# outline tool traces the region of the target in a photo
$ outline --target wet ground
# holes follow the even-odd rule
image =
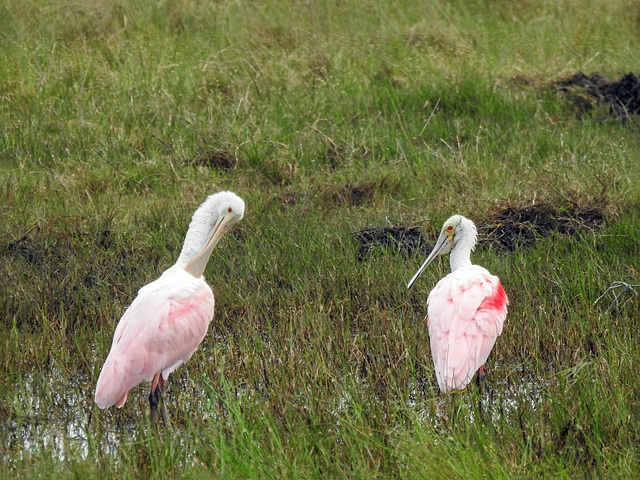
[[[45,381],[36,373],[23,375],[20,386],[21,398],[14,398],[11,407],[20,411],[20,416],[10,414],[7,407],[0,409],[6,451],[34,452],[43,449],[55,450],[62,459],[69,451],[80,451],[83,457],[88,456],[92,424],[92,404],[85,391],[89,380],[85,377],[69,383],[65,374],[53,365]],[[0,258],[24,261],[33,268],[33,283],[42,283],[42,295],[51,294],[54,287],[65,303],[69,314],[81,309],[66,270],[51,261],[73,255],[73,245],[85,241],[98,243],[107,253],[104,266],[99,258],[91,269],[80,276],[81,283],[86,289],[102,283],[116,285],[119,278],[134,273],[140,253],[118,248],[111,231],[105,230],[94,235],[82,234],[81,238],[59,239],[51,243],[34,233],[8,242],[0,249]],[[478,226],[480,244],[503,252],[533,247],[539,239],[551,234],[575,235],[585,231],[603,228],[607,219],[601,205],[580,206],[540,203],[520,206],[509,205],[499,209]],[[630,116],[640,114],[640,83],[638,77],[630,73],[613,82],[598,74],[587,75],[582,72],[557,82],[553,86],[579,109],[580,114],[585,114],[600,106],[606,107],[612,117],[626,121]],[[352,233],[357,245],[359,260],[364,261],[373,255],[389,252],[407,256],[417,254],[426,256],[434,245],[417,226],[402,226],[368,227]],[[516,416],[518,405],[526,405],[530,408],[540,408],[543,383],[531,374],[530,383],[522,387],[513,385],[489,391],[502,392],[484,400],[494,406],[493,416]],[[333,194],[332,201],[356,206],[370,201],[383,185],[368,183],[356,186],[348,185]],[[197,165],[231,170],[236,164],[236,157],[225,149],[201,154],[192,161]],[[101,448],[113,452],[119,446],[116,431],[107,429],[101,440]],[[306,194],[286,193],[279,199],[282,206],[296,204],[308,198]],[[426,387],[416,384],[410,404],[418,408],[425,397],[419,390]],[[424,407],[424,417],[437,425],[439,420],[431,409]]]
[[[0,421],[0,458],[6,462],[16,451],[26,456],[50,451],[56,459],[97,457],[104,454],[116,456],[122,442],[130,443],[140,432],[148,416],[146,397],[148,382],[133,389],[127,407],[121,410],[98,411],[87,393],[88,377],[80,377],[70,381],[65,373],[52,362],[45,376],[40,372],[28,373],[20,379],[20,394],[10,402],[13,414],[3,415]],[[498,384],[488,375],[477,395],[463,397],[468,422],[481,421],[517,421],[519,413],[523,408],[537,410],[543,407],[543,391],[548,385],[524,366],[496,364],[496,368],[521,370],[523,379],[517,385],[507,380]],[[168,386],[167,395],[175,435],[186,426],[181,422],[176,420],[175,415],[178,410],[193,419],[207,415],[227,415],[208,405],[204,406],[196,394],[203,386],[189,379],[187,373],[183,372],[180,379],[172,379]],[[427,385],[424,378],[418,378],[407,385],[409,396],[406,405],[418,412],[420,418],[442,432],[446,432],[449,421],[441,415],[447,400],[440,398],[436,401],[440,408],[434,408],[433,402],[435,385]],[[338,393],[328,401],[339,425],[340,412],[352,406],[346,392]],[[355,376],[363,395],[369,395],[372,390],[367,376]],[[241,388],[236,390],[240,402],[254,402],[253,392]],[[194,389],[190,401],[179,407],[178,397],[182,391]],[[485,419],[476,419],[475,402],[479,402],[480,413]]]

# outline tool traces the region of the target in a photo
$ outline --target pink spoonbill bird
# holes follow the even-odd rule
[[[478,379],[482,377],[483,367],[498,337],[502,331],[507,312],[508,299],[498,277],[490,274],[485,268],[471,263],[470,255],[476,244],[477,236],[476,227],[472,221],[460,215],[454,215],[446,221],[431,253],[407,285],[409,289],[431,262],[440,255],[450,254],[451,272],[439,281],[428,296],[428,325],[431,349],[437,380],[441,391],[464,390],[478,370]]]
[[[128,391],[144,381],[151,381],[151,391],[149,397],[152,421],[157,422],[157,406],[161,406],[162,421],[168,423],[165,405],[161,397],[162,388],[167,381],[169,374],[190,358],[204,338],[214,313],[214,297],[211,289],[202,275],[213,249],[225,233],[244,217],[244,201],[232,192],[224,191],[212,195],[194,212],[178,261],[156,280],[142,287],[137,296],[121,318],[115,330],[111,348],[97,382],[94,401],[101,410],[111,406],[122,407],[127,399]]]

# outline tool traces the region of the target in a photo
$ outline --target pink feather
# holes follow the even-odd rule
[[[175,265],[166,270],[158,279],[140,289],[137,296],[122,317],[115,330],[111,348],[96,384],[95,401],[99,408],[103,409],[114,405],[120,408],[125,402],[129,390],[144,381],[152,381],[149,398],[152,420],[157,419],[157,408],[161,399],[161,388],[172,372],[191,357],[205,336],[214,313],[214,297],[211,289],[204,280],[203,274],[212,251],[226,232],[243,218],[245,206],[243,200],[232,192],[224,191],[209,196],[194,213],[180,254]],[[162,421],[166,424],[168,420],[164,403],[162,403]]]
[[[439,386],[442,391],[465,389],[475,373],[486,361],[497,337],[502,333],[503,324],[507,314],[508,299],[498,277],[492,275],[483,267],[472,265],[455,270],[439,281],[428,297],[428,324],[432,354]]]
[[[211,289],[202,278],[196,278],[181,269],[170,269],[158,279],[140,289],[139,294],[124,314],[116,329],[111,349],[103,367],[96,386],[95,400],[98,407],[103,409],[115,405],[119,407],[123,405],[128,391],[144,381],[150,381],[156,373],[161,371],[165,381],[171,372],[190,358],[204,338],[214,313],[214,297]]]

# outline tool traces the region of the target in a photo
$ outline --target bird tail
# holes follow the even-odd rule
[[[95,402],[100,409],[105,409],[115,405],[120,408],[126,401],[128,390],[120,379],[116,367],[113,362],[107,361],[104,366],[99,377],[96,385],[95,398]]]

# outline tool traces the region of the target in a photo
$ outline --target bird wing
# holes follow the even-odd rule
[[[507,311],[508,300],[498,277],[491,275],[484,267],[472,266],[456,270],[440,280],[428,297],[428,324],[432,354],[439,386],[444,391],[455,389],[464,389],[471,380],[477,369],[485,363],[497,337],[501,334]]]
[[[213,316],[214,304],[213,294],[209,286],[201,279],[197,279],[185,272],[167,272],[157,280],[141,288],[137,296],[122,317],[115,331],[112,346],[97,382],[95,400],[100,409],[116,404],[120,407],[124,402],[128,390],[146,380],[151,380],[155,373],[162,371],[164,380],[176,368],[193,354],[204,337]]]

